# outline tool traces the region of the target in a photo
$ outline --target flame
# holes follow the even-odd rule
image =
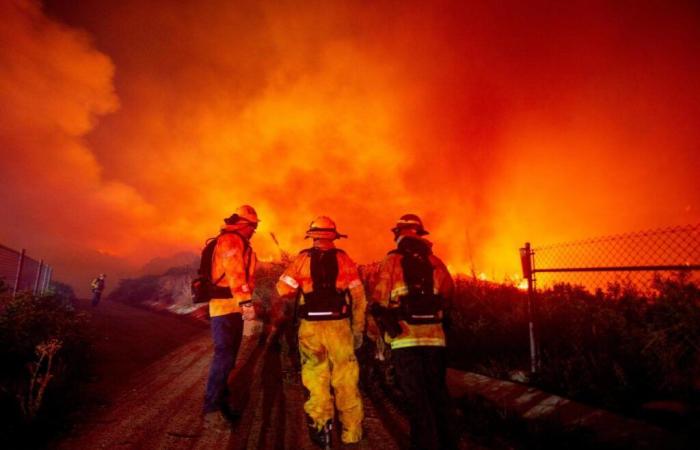
[[[28,248],[57,265],[56,275],[79,285],[94,270],[132,273],[151,258],[187,251],[198,252],[207,237],[215,235],[222,220],[242,203],[254,204],[263,221],[252,243],[262,258],[277,257],[280,248],[293,253],[307,245],[303,231],[317,214],[330,215],[350,238],[340,243],[359,263],[380,260],[393,245],[390,229],[399,216],[410,211],[423,217],[436,252],[457,273],[490,273],[496,281],[519,269],[517,250],[526,240],[539,244],[700,220],[700,188],[697,182],[700,100],[700,63],[693,43],[700,41],[697,10],[688,5],[636,5],[633,12],[618,7],[568,4],[550,15],[517,1],[482,4],[463,2],[368,4],[325,2],[299,9],[293,2],[139,2],[131,0],[115,3],[50,1],[43,10],[36,2],[15,0],[1,4],[0,59],[0,142],[3,210],[13,211],[0,222],[0,244]]]

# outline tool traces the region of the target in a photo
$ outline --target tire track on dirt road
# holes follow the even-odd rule
[[[144,448],[137,446],[140,441],[152,433],[164,432],[169,418],[183,405],[191,403],[188,399],[195,395],[201,397],[201,381],[209,363],[207,354],[211,347],[208,336],[203,336],[190,343],[183,346],[150,366],[136,376],[131,389],[126,390],[114,403],[112,407],[92,421],[85,424],[86,430],[78,429],[78,436],[73,439],[69,438],[60,448]]]
[[[303,405],[307,397],[298,372],[293,369],[290,357],[262,334],[262,323],[253,323],[246,326],[235,369],[229,381],[237,406],[244,412],[227,433],[205,429],[202,422],[201,407],[212,351],[211,337],[202,335],[165,356],[136,375],[131,385],[110,407],[87,423],[59,445],[60,449],[99,449],[144,450],[154,449],[195,450],[221,449],[234,450],[275,449],[318,450],[308,437]],[[352,448],[360,450],[388,449],[396,450],[408,447],[408,424],[404,415],[378,387],[372,387],[363,394],[365,412],[364,439]],[[336,417],[336,426],[333,432],[333,449],[347,448],[340,441],[340,426]]]

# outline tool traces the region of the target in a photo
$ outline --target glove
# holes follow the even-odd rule
[[[353,342],[354,348],[355,350],[359,349],[362,345],[363,341],[363,333],[361,332],[357,332],[353,333]]]
[[[251,320],[249,321],[255,320],[256,316],[256,313],[255,308],[252,302],[245,304],[241,306],[241,311],[243,320]]]

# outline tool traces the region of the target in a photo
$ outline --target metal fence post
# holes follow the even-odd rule
[[[14,299],[18,291],[23,269],[26,249],[22,249],[19,256],[18,265],[15,280],[13,291],[13,297]]]
[[[528,281],[528,311],[529,333],[530,358],[531,364],[531,373],[538,373],[540,369],[539,350],[536,337],[535,322],[536,312],[533,263],[533,253],[529,242],[525,242],[525,247],[520,249],[521,264],[523,272],[523,277]]]
[[[40,282],[42,275],[43,268],[44,262],[43,264],[43,259],[41,259],[38,267],[34,285],[33,290],[33,294],[36,295],[39,293],[39,288]]]
[[[45,294],[49,288],[52,270],[52,267],[47,265],[46,268],[45,275],[43,280],[42,289],[42,294]]]

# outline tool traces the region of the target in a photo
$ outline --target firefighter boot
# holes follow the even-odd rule
[[[313,420],[309,416],[308,421],[308,425],[309,435],[312,442],[317,445],[321,448],[325,450],[330,450],[332,446],[331,438],[332,428],[332,420],[328,420],[325,425],[321,426],[320,428],[316,426]]]

